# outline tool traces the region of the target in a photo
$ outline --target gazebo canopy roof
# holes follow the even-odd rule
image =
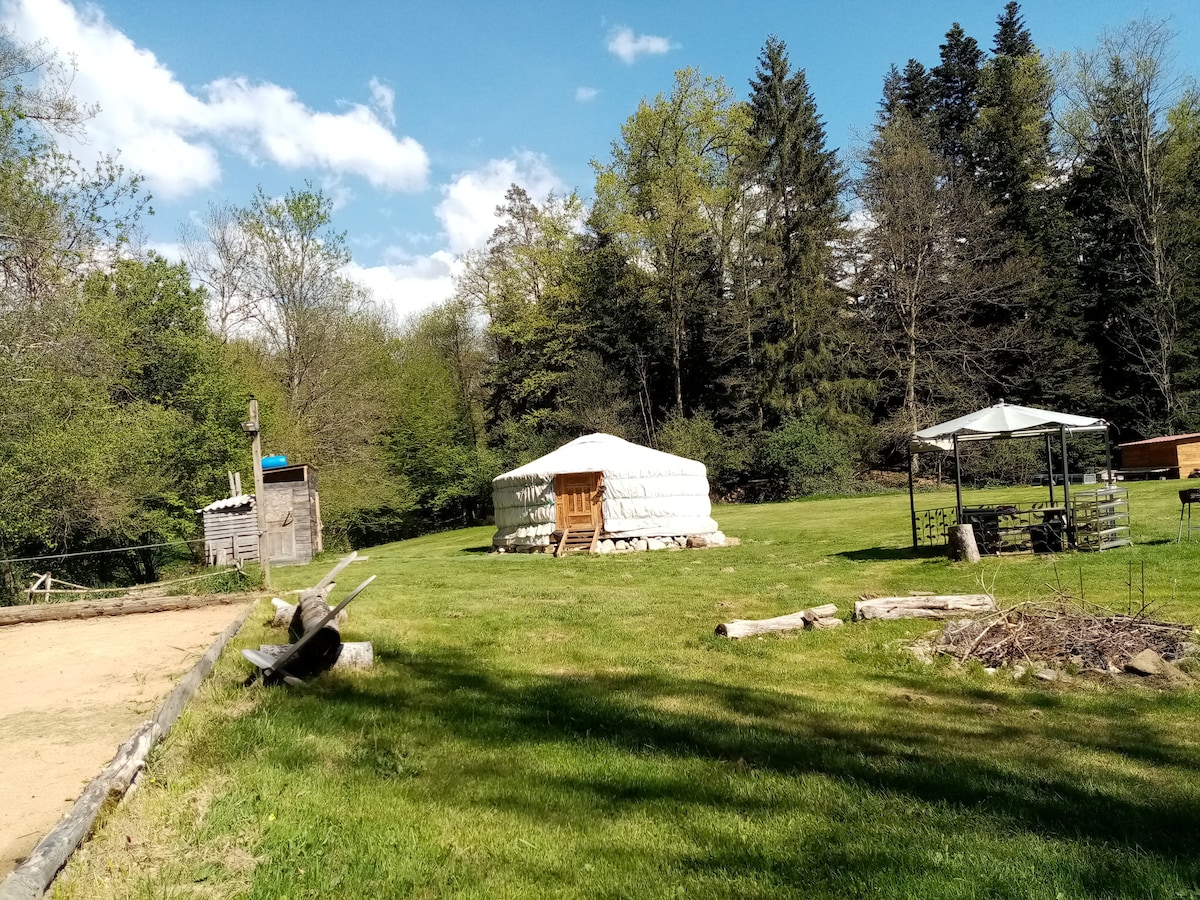
[[[1104,419],[1069,414],[1009,404],[1001,401],[994,405],[915,432],[910,439],[911,453],[953,449],[955,437],[959,441],[1034,437],[1046,434],[1089,432],[1105,432],[1109,425]]]

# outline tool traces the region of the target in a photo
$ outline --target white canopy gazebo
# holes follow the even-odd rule
[[[963,511],[959,447],[962,442],[1043,437],[1045,444],[1049,477],[1050,503],[1054,505],[1054,483],[1056,475],[1062,474],[1064,505],[1070,515],[1070,485],[1066,447],[1066,435],[1080,433],[1104,433],[1107,477],[1111,479],[1111,447],[1108,433],[1109,423],[1101,418],[1082,416],[1008,404],[1001,400],[997,404],[915,432],[909,441],[909,488],[914,550],[918,544],[912,461],[914,455],[930,451],[954,452],[955,467],[957,520],[962,521]],[[1052,458],[1051,445],[1054,435],[1060,440],[1061,473],[1055,473]]]

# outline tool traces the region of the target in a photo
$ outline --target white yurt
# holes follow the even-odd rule
[[[492,545],[500,549],[525,550],[548,546],[556,534],[560,540],[568,532],[590,535],[593,545],[597,539],[626,539],[704,535],[718,533],[718,525],[712,518],[706,469],[703,463],[651,449],[607,434],[598,433],[581,437],[538,459],[495,478],[492,483],[497,530]]]

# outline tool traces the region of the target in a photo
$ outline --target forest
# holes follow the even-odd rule
[[[1200,94],[1174,65],[1167,24],[1144,18],[1063,59],[1043,56],[1014,1],[1000,11],[989,47],[951,25],[936,60],[897,62],[884,78],[873,128],[853,153],[832,149],[804,69],[778,37],[768,36],[742,90],[688,67],[615,127],[609,155],[592,161],[596,182],[583,192],[535,199],[515,183],[506,194],[486,249],[465,256],[452,299],[404,322],[344,273],[351,256],[330,197],[310,184],[214,206],[182,231],[183,260],[175,263],[139,247],[138,222],[152,211],[139,176],[111,160],[86,168],[61,148],[60,136],[85,131],[91,111],[70,95],[70,66],[43,46],[0,40],[0,595],[12,596],[38,556],[73,553],[54,564],[75,578],[103,584],[154,580],[170,555],[162,546],[197,538],[197,508],[227,493],[227,470],[249,471],[247,398],[260,400],[265,447],[318,469],[327,541],[356,546],[487,521],[492,477],[586,432],[601,431],[706,462],[715,499],[757,501],[876,489],[905,464],[905,439],[913,430],[1000,400],[1108,418],[1120,440],[1200,430],[1200,202]],[[974,479],[1026,478],[1039,464],[1018,447],[971,460]]]

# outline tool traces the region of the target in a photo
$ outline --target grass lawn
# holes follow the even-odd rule
[[[915,591],[974,592],[984,583],[1004,602],[1046,597],[1058,580],[1096,602],[1140,604],[1142,584],[1161,618],[1200,622],[1200,541],[1175,545],[1179,482],[1131,485],[1135,546],[1097,554],[990,559],[974,567],[910,553],[907,494],[715,509],[715,516],[739,548],[568,558],[488,554],[492,528],[465,530],[379,547],[343,575],[337,597],[371,573],[379,579],[352,607],[345,639],[374,641],[377,663],[368,673],[325,675],[303,690],[239,687],[249,665],[231,648],[164,745],[155,752],[139,792],[111,814],[62,875],[53,896],[66,898],[251,897],[259,898],[542,897],[1200,898],[1200,689],[1098,681],[1067,687],[912,661],[899,646],[931,629],[927,622],[890,622],[735,642],[712,635],[721,620],[768,617],[831,601],[846,618],[858,594]],[[312,584],[332,563],[274,571],[283,588]],[[233,647],[278,641],[257,612]],[[975,492],[967,502],[993,497],[1042,499],[1042,491]],[[953,492],[918,497],[924,506],[952,505]]]

